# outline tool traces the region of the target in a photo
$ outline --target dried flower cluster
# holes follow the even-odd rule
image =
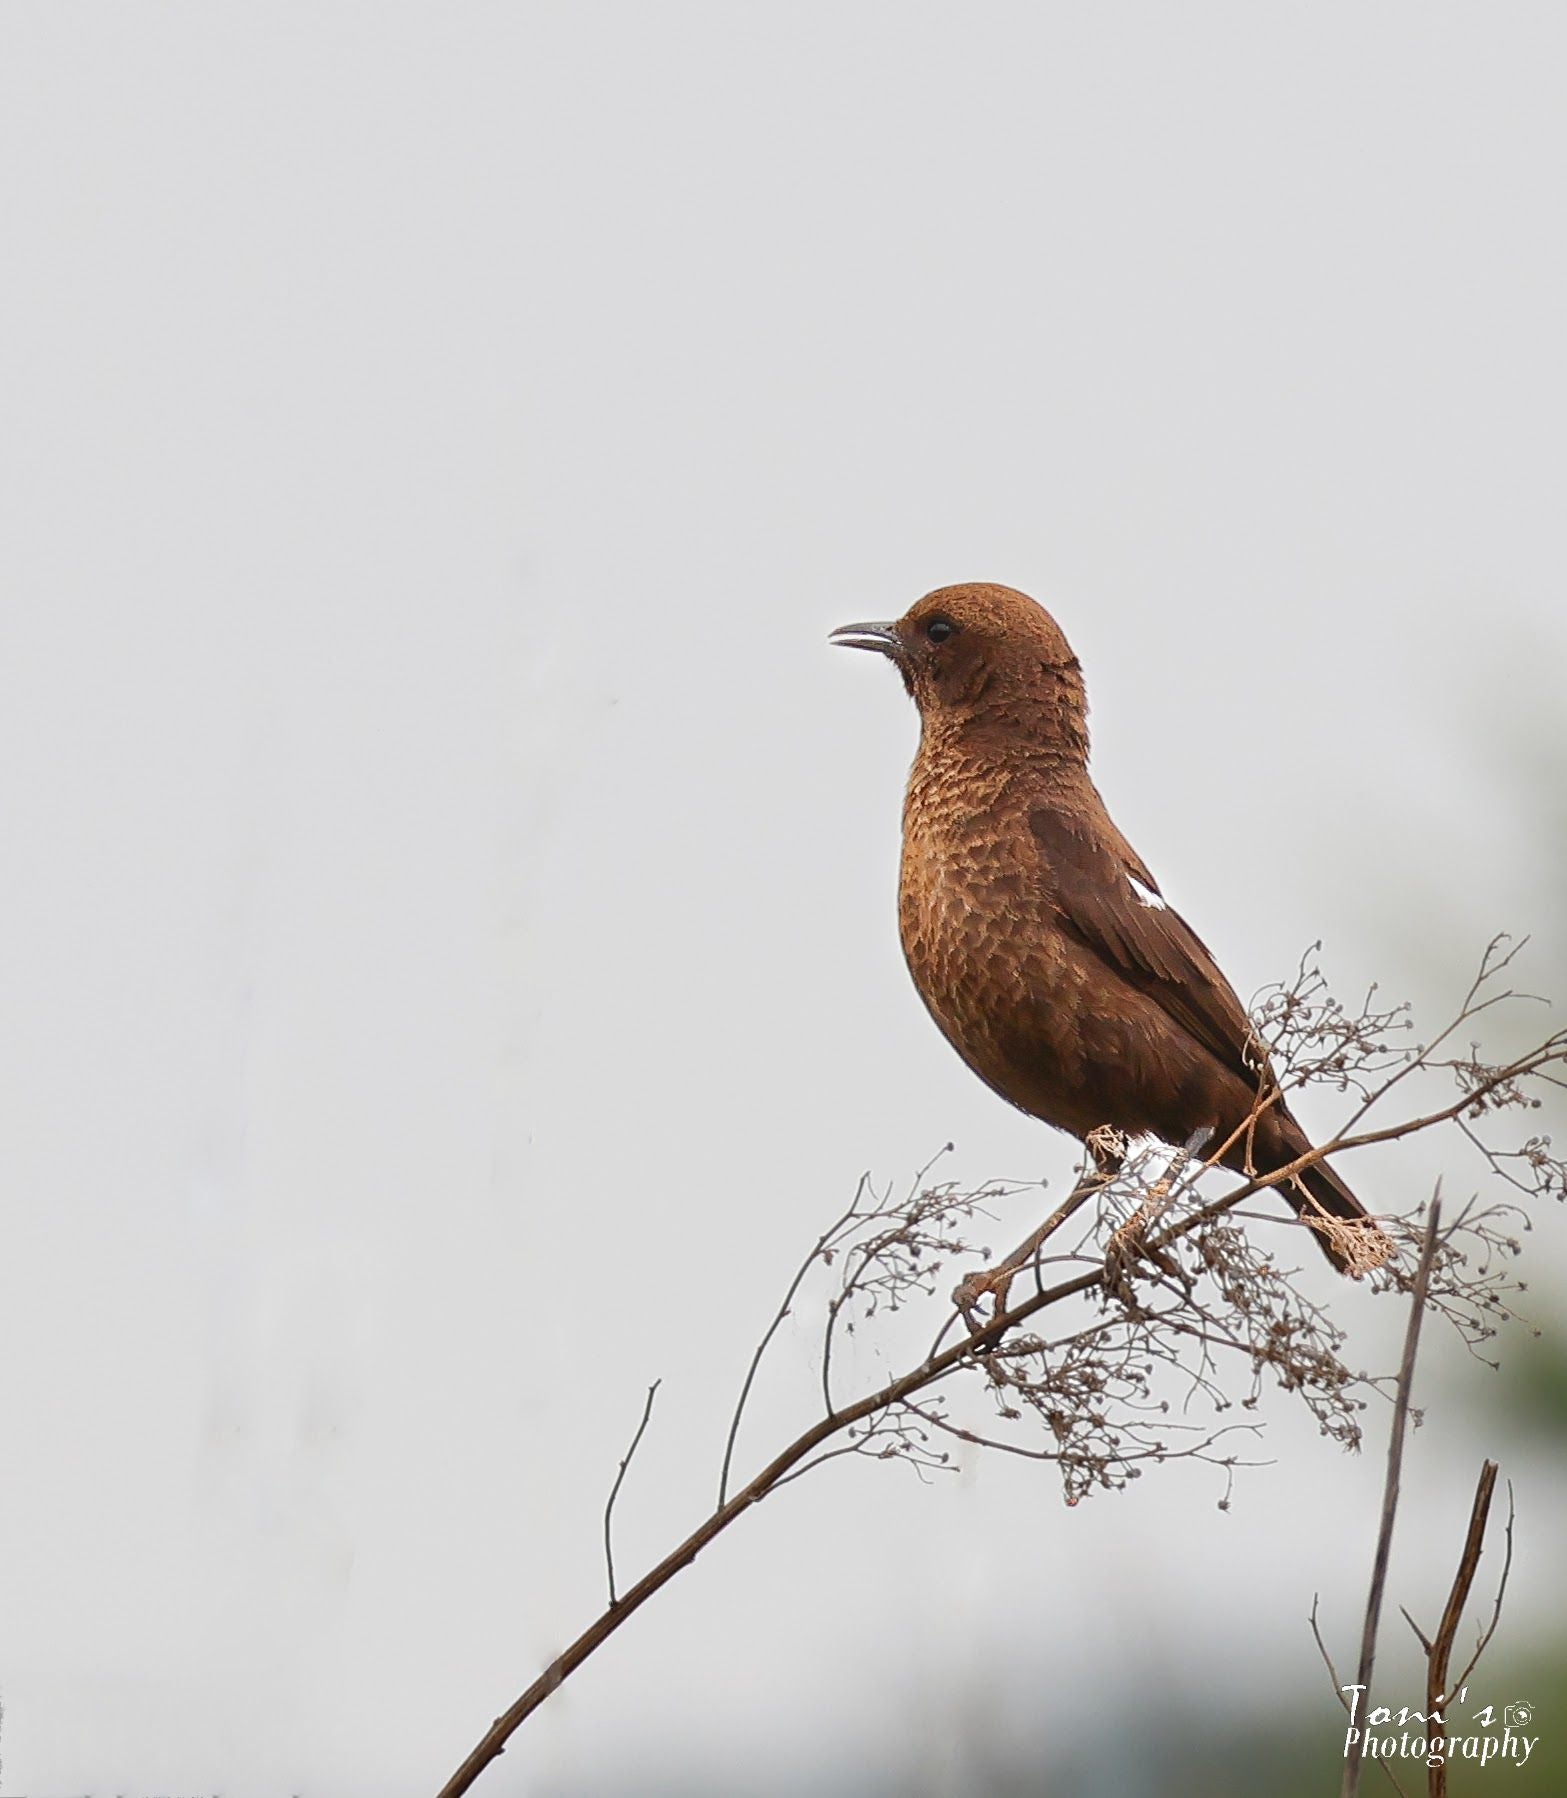
[[[1227,1505],[1241,1444],[1269,1387],[1298,1398],[1328,1438],[1354,1448],[1371,1398],[1391,1398],[1394,1440],[1401,1445],[1416,1334],[1412,1321],[1397,1379],[1354,1370],[1344,1361],[1345,1332],[1297,1281],[1298,1221],[1239,1207],[1302,1166],[1245,1180],[1215,1165],[1230,1144],[1192,1144],[1174,1152],[1095,1131],[1077,1183],[1010,1256],[960,1280],[934,1343],[905,1373],[855,1397],[841,1391],[842,1340],[869,1323],[938,1297],[959,1265],[989,1258],[975,1227],[1040,1190],[996,1182],[971,1191],[922,1171],[906,1192],[878,1191],[868,1177],[803,1260],[751,1358],[728,1432],[715,1507],[680,1544],[622,1593],[614,1586],[613,1506],[652,1411],[652,1388],[603,1517],[610,1604],[496,1720],[441,1793],[460,1798],[514,1732],[628,1617],[754,1505],[826,1461],[851,1455],[903,1461],[923,1476],[953,1467],[963,1446],[1055,1463],[1068,1504],[1139,1477],[1147,1464],[1185,1458],[1221,1468]],[[1263,992],[1254,1008],[1259,1113],[1277,1094],[1313,1084],[1348,1100],[1346,1118],[1310,1159],[1445,1129],[1478,1154],[1479,1187],[1450,1223],[1423,1204],[1411,1217],[1380,1219],[1398,1252],[1362,1275],[1373,1292],[1410,1295],[1410,1317],[1440,1316],[1480,1355],[1525,1289],[1512,1270],[1540,1199],[1567,1197],[1567,1163],[1538,1128],[1524,1134],[1518,1119],[1567,1087],[1567,1031],[1555,1032],[1509,1060],[1489,1060],[1468,1034],[1478,1019],[1524,1002],[1505,982],[1517,949],[1498,938],[1449,1023],[1427,1043],[1411,1042],[1408,1008],[1380,1004],[1374,988],[1356,1010],[1334,999],[1311,951],[1289,984]],[[747,1407],[769,1347],[810,1286],[822,1282],[821,1414],[736,1491],[730,1481]],[[1485,1513],[1479,1496],[1456,1592],[1467,1593]],[[1395,1097],[1436,1085],[1443,1101],[1393,1117]],[[1446,1620],[1429,1647],[1433,1680],[1444,1678],[1452,1636]],[[1381,1573],[1369,1610],[1361,1680],[1368,1682]],[[1382,1568],[1397,1489],[1391,1472],[1378,1563]]]
[[[1232,1410],[1255,1412],[1268,1386],[1299,1398],[1328,1438],[1358,1448],[1366,1403],[1392,1384],[1344,1361],[1345,1332],[1300,1286],[1292,1262],[1301,1227],[1291,1219],[1238,1209],[1270,1181],[1238,1179],[1197,1154],[1101,1140],[1069,1197],[1016,1255],[982,1278],[968,1277],[931,1356],[965,1327],[979,1331],[971,1349],[907,1394],[851,1424],[832,1455],[852,1452],[905,1460],[922,1472],[954,1467],[957,1442],[1056,1463],[1068,1503],[1138,1478],[1145,1464],[1179,1457],[1213,1462],[1230,1473],[1242,1462],[1232,1436],[1257,1424],[1225,1421]],[[1498,939],[1449,1023],[1427,1043],[1409,1042],[1409,1007],[1382,1005],[1374,987],[1357,1008],[1334,999],[1312,949],[1290,983],[1265,990],[1253,1008],[1259,1067],[1270,1065],[1282,1092],[1312,1085],[1350,1096],[1349,1116],[1319,1152],[1338,1152],[1446,1126],[1479,1151],[1482,1188],[1440,1233],[1425,1302],[1477,1351],[1493,1338],[1524,1289],[1511,1270],[1531,1218],[1518,1197],[1567,1197],[1567,1164],[1543,1134],[1508,1142],[1505,1123],[1567,1083],[1567,1033],[1552,1034],[1519,1058],[1489,1062],[1464,1035],[1479,1016],[1521,999],[1503,981],[1517,949]],[[974,1191],[930,1180],[928,1167],[901,1198],[862,1181],[852,1203],[808,1256],[773,1327],[788,1313],[812,1267],[829,1270],[821,1364],[825,1408],[835,1413],[834,1348],[838,1333],[938,1290],[962,1260],[989,1255],[973,1242],[973,1224],[1035,1189],[996,1183]],[[1409,1217],[1381,1220],[1401,1251],[1365,1277],[1376,1292],[1410,1292],[1425,1206]],[[1434,1076],[1455,1082],[1459,1098],[1389,1124],[1378,1124],[1399,1088]],[[971,1301],[990,1290],[1001,1318],[1019,1275],[1027,1277],[1029,1328],[987,1329]]]

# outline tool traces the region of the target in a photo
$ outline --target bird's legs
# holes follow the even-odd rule
[[[1107,1127],[1093,1131],[1085,1141],[1095,1164],[1091,1172],[1085,1172],[1060,1206],[1012,1252],[991,1268],[970,1273],[953,1291],[952,1299],[972,1333],[977,1334],[987,1323],[978,1310],[979,1301],[988,1294],[992,1300],[992,1320],[1007,1309],[1011,1278],[1033,1258],[1046,1240],[1090,1197],[1119,1173],[1127,1147],[1124,1135]]]
[[[1106,1285],[1124,1300],[1130,1296],[1129,1271],[1139,1255],[1144,1256],[1166,1275],[1179,1278],[1179,1268],[1164,1251],[1148,1241],[1148,1231],[1167,1209],[1172,1188],[1192,1158],[1200,1153],[1215,1133],[1208,1127],[1201,1127],[1173,1152],[1162,1175],[1148,1190],[1135,1212],[1112,1233],[1106,1251]]]

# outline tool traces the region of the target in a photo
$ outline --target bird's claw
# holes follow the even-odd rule
[[[1149,1239],[1149,1227],[1163,1212],[1168,1194],[1168,1181],[1161,1181],[1133,1214],[1112,1233],[1106,1248],[1104,1282],[1107,1290],[1124,1304],[1132,1302],[1132,1272],[1139,1259],[1148,1261],[1166,1277],[1185,1283],[1179,1264],[1158,1244]]]
[[[952,1300],[972,1335],[978,1335],[1007,1310],[1011,1281],[1018,1268],[1004,1262],[991,1269],[977,1271],[966,1276],[953,1290]],[[992,1300],[992,1308],[988,1319],[979,1309],[981,1301],[988,1296]]]

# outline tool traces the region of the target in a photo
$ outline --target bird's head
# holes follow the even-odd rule
[[[988,724],[1087,756],[1086,703],[1079,664],[1053,617],[1027,595],[999,584],[977,583],[944,587],[926,595],[896,621],[843,626],[829,637],[835,645],[878,651],[895,663],[927,726],[943,724],[982,729]]]

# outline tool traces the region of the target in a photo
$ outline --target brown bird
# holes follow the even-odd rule
[[[1266,1175],[1310,1150],[1308,1137],[1277,1096],[1244,1128],[1272,1079],[1244,1008],[1203,943],[1161,896],[1157,883],[1111,820],[1088,772],[1087,704],[1080,666],[1053,617],[1026,595],[998,584],[968,584],[931,592],[895,622],[849,625],[832,634],[833,644],[882,652],[894,662],[919,710],[922,733],[904,804],[900,900],[901,943],[917,989],[943,1033],[980,1078],[1019,1109],[1084,1140],[1101,1125],[1182,1145],[1207,1132],[1216,1146],[1239,1133],[1223,1165]],[[1340,1270],[1359,1271],[1385,1260],[1392,1246],[1338,1174],[1320,1162],[1283,1184],[1284,1195]]]

